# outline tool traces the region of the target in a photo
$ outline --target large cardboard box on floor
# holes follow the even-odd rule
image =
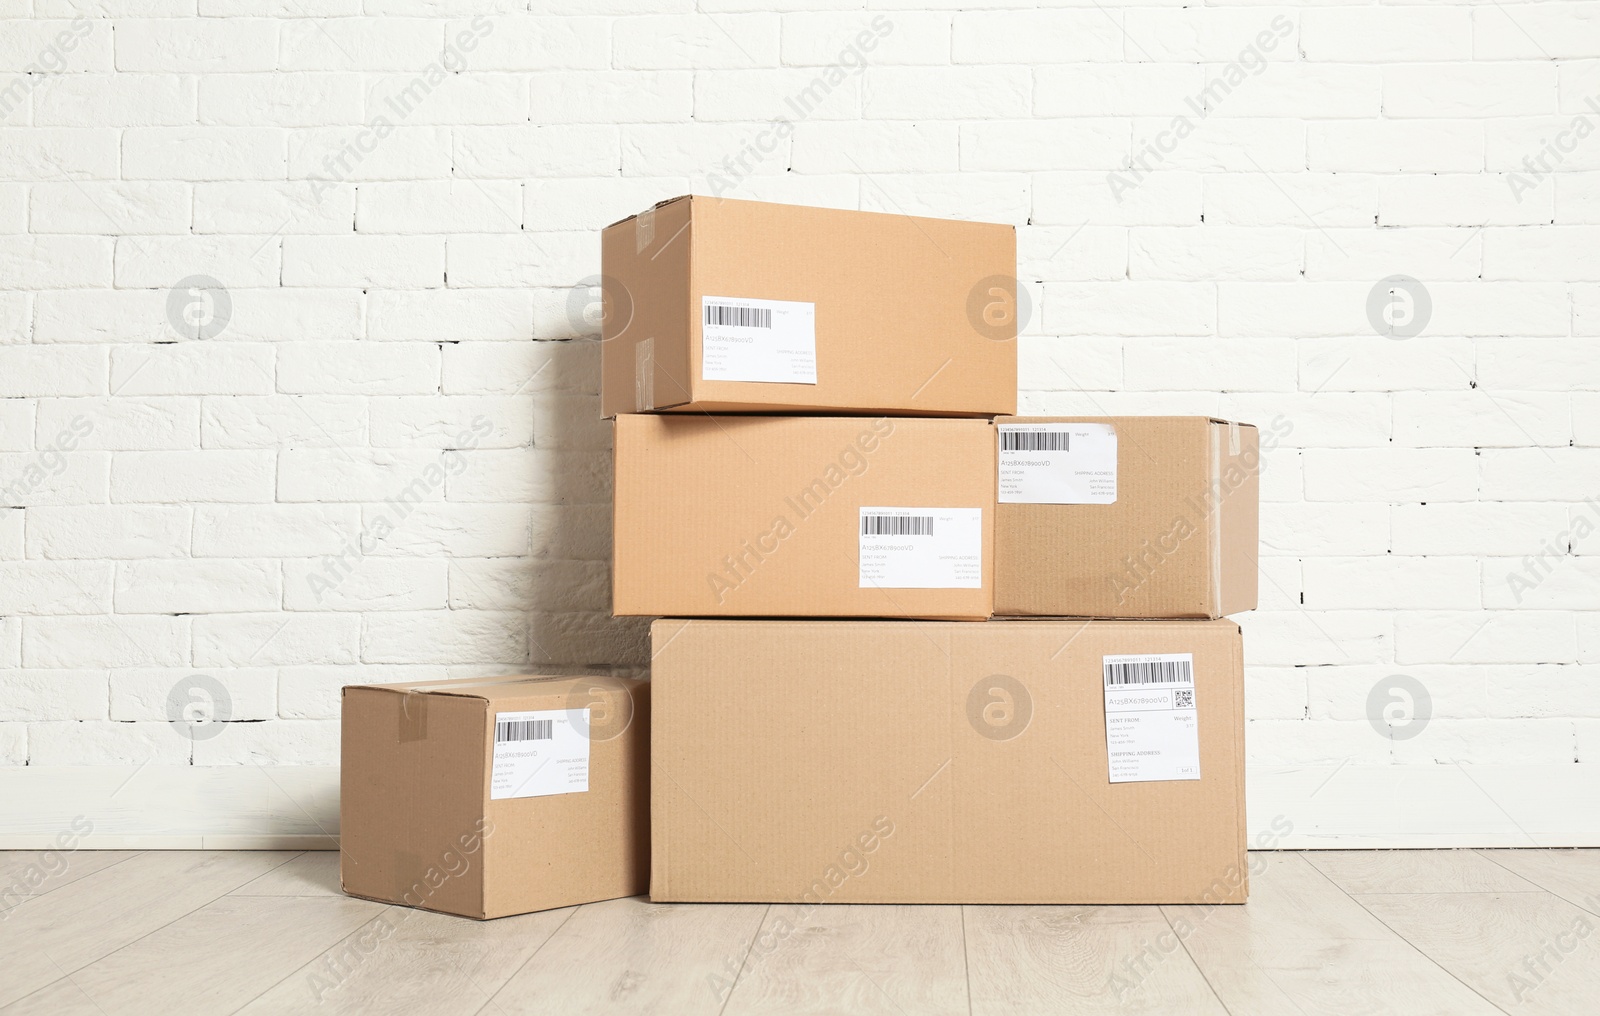
[[[633,895],[645,891],[647,864],[649,682],[598,677],[521,677],[486,680],[345,687],[343,696],[341,794],[341,878],[344,892],[369,899],[484,919]]]
[[[753,901],[807,908],[822,903],[1166,904],[1243,902],[1247,894],[1241,635],[1233,621],[993,621],[981,624],[873,621],[662,620],[652,625],[655,704],[652,737],[652,899],[664,901]]]
[[[736,416],[625,414],[615,420],[613,597],[618,615],[905,617],[984,619],[992,612],[992,523],[994,512],[994,444],[989,421],[963,419]]]
[[[1014,226],[693,196],[676,198],[607,227],[602,234],[602,404],[604,415],[652,411],[813,411],[939,415],[990,415],[1015,412],[1017,378],[1016,243]]]
[[[1214,618],[1256,608],[1258,591],[1259,434],[1254,426],[1200,417],[1015,417],[995,420],[998,449],[998,503],[996,517],[996,614],[1125,618]]]

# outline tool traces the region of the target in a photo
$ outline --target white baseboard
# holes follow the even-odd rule
[[[1401,766],[1251,767],[1246,778],[1251,844],[1288,849],[1600,846],[1600,764],[1509,766]],[[46,849],[81,816],[94,830],[77,841],[80,849],[336,849],[339,782],[336,767],[178,767],[152,766],[0,768],[0,849]]]

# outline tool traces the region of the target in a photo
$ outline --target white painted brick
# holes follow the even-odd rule
[[[609,611],[611,600],[608,563],[601,561],[578,561],[556,560],[538,562],[523,558],[454,559],[449,562],[449,604],[452,609],[493,610],[517,610],[530,605],[537,611]]]
[[[146,764],[165,765],[186,765],[190,757],[190,740],[179,735],[168,723],[133,723],[50,722],[29,724],[28,748],[30,765],[66,765],[81,764],[83,759],[92,758],[99,764],[118,765]]]
[[[688,177],[671,176],[654,178],[632,178],[625,180],[581,180],[563,179],[530,181],[526,189],[528,228],[539,230],[582,231],[579,237],[561,233],[539,237],[540,241],[564,253],[557,255],[571,261],[580,250],[586,258],[598,255],[598,231],[620,218],[650,207],[663,197],[685,193]]]
[[[361,618],[354,614],[277,612],[258,614],[209,615],[194,618],[194,665],[198,667],[249,667],[352,663],[356,661],[360,637]]]
[[[1109,170],[1125,166],[1131,145],[1131,123],[1125,119],[1075,117],[1061,120],[992,120],[962,125],[960,136],[961,165],[963,169],[996,171],[1017,169],[1040,170],[1096,169]]]
[[[610,510],[605,504],[581,505],[534,505],[532,511],[532,529],[531,550],[532,556],[574,559],[604,559],[609,555],[611,547]]]
[[[1584,336],[1600,335],[1600,286],[1573,286],[1573,334]]]
[[[196,233],[239,233],[260,235],[259,246],[271,235],[305,233],[346,233],[354,230],[356,187],[348,184],[323,187],[302,181],[253,181],[247,182],[203,182],[195,185],[193,196],[193,225]],[[315,294],[303,294],[301,299],[315,299]]]
[[[332,766],[340,762],[338,721],[276,719],[260,723],[229,723],[218,736],[193,742],[195,765]]]
[[[1394,741],[1394,756],[1397,763],[1411,765],[1473,763],[1483,765],[1561,764],[1574,762],[1575,744],[1573,720],[1456,720],[1444,719],[1431,724],[1426,736]]]
[[[1389,550],[1389,509],[1375,504],[1335,504],[1306,502],[1298,504],[1278,504],[1260,514],[1262,553],[1297,555],[1309,558],[1325,555],[1382,555]]]
[[[0,676],[0,720],[31,721],[97,720],[107,718],[108,671],[91,670],[11,670]]]
[[[1463,118],[1532,115],[1556,112],[1556,66],[1537,63],[1437,63],[1391,65],[1383,68],[1383,115],[1393,118]]]
[[[134,127],[175,126],[195,123],[197,99],[195,78],[169,74],[119,74],[64,75],[41,80],[33,93],[33,123],[39,126],[81,127]]]
[[[1481,454],[1483,495],[1485,499],[1528,501],[1585,501],[1595,496],[1600,483],[1600,448],[1503,448],[1485,449]]]
[[[105,502],[109,492],[110,454],[105,452],[74,452],[44,451],[37,453],[0,453],[0,505],[23,507],[39,505],[66,505]]]
[[[445,127],[401,124],[384,133],[368,126],[289,129],[287,140],[288,179],[312,181],[318,193],[326,193],[333,185],[351,181],[415,179],[436,179],[451,176],[451,132]]]
[[[202,451],[118,452],[113,456],[111,467],[111,501],[116,502],[155,503],[211,502],[254,503],[271,500],[274,483],[274,456],[270,451]]]
[[[270,71],[276,69],[278,41],[277,22],[244,18],[173,18],[154,20],[119,19],[116,23],[116,69],[120,71],[224,72]]]
[[[620,69],[702,69],[770,66],[778,62],[780,18],[771,14],[746,14],[712,18],[702,15],[633,17],[612,22],[612,65]]]
[[[148,450],[197,448],[199,443],[199,401],[171,398],[95,398],[83,399],[45,399],[40,401],[37,419],[38,434],[53,436],[56,447],[64,447],[63,441],[72,442],[77,448],[107,450]]]
[[[1473,43],[1472,11],[1466,9],[1441,9],[1409,7],[1335,7],[1307,9],[1300,13],[1299,49],[1306,60],[1363,63],[1385,63],[1470,60]]]
[[[1394,397],[1394,436],[1397,444],[1425,447],[1476,447],[1565,446],[1571,441],[1572,419],[1567,395],[1496,391],[1480,388],[1458,392],[1399,392]]]
[[[1180,280],[1204,282],[1232,279],[1298,279],[1302,272],[1304,242],[1300,230],[1285,228],[1189,227],[1137,227],[1130,230],[1128,275],[1135,280]]]
[[[1593,446],[1600,445],[1600,392],[1573,392],[1571,398],[1574,443],[1581,446]]]
[[[367,297],[367,339],[391,341],[527,340],[533,335],[534,313],[532,301],[525,290],[515,289],[500,290],[475,289],[465,290],[375,291]]]
[[[286,73],[278,71],[264,74],[220,74],[201,78],[198,96],[198,121],[205,125],[295,127],[328,124],[366,122],[363,112],[364,95],[361,75],[348,73]]]
[[[1394,503],[1404,502],[1469,501],[1479,494],[1478,465],[1473,451],[1466,449],[1415,449],[1392,447],[1362,449],[1310,449],[1304,452],[1307,501],[1372,501]]]
[[[76,129],[70,128],[32,128],[0,127],[0,179],[58,181],[64,176],[70,179],[115,179],[119,172],[119,131],[109,128]]]
[[[1442,280],[1465,280],[1479,277],[1486,249],[1485,233],[1462,229],[1417,228],[1373,230],[1324,229],[1308,233],[1306,237],[1306,278],[1314,281],[1348,279],[1376,282],[1393,274],[1407,274],[1426,283]]]
[[[0,184],[0,231],[7,233],[22,233],[28,230],[30,188],[20,184]],[[25,294],[7,294],[10,299],[22,298]]]
[[[440,58],[444,45],[444,27],[435,18],[391,17],[339,18],[293,18],[280,22],[280,64],[284,71],[417,71]]]
[[[1213,62],[1238,65],[1240,73],[1253,73],[1264,62],[1293,60],[1297,12],[1283,8],[1174,7],[1170,8],[1137,8],[1126,11],[1122,25],[1126,32],[1126,59],[1159,62]]]
[[[1434,282],[1428,286],[1433,305],[1432,320],[1424,331],[1429,334],[1479,336],[1563,336],[1569,333],[1571,315],[1566,284],[1556,283],[1474,282],[1467,283]]]
[[[1127,389],[1167,391],[1184,387],[1214,390],[1233,388],[1255,391],[1294,391],[1297,367],[1293,345],[1280,341],[1210,337],[1206,338],[1150,338],[1130,339],[1125,344],[1124,384]]]
[[[366,663],[518,663],[529,659],[527,616],[521,611],[444,610],[377,614],[364,619],[361,641],[361,660]]]
[[[1584,612],[1576,615],[1576,622],[1580,661],[1585,663],[1600,662],[1600,615],[1593,612]]]
[[[0,508],[0,560],[21,560],[24,555],[24,508]]]
[[[1499,225],[1526,225],[1549,222],[1553,220],[1555,189],[1551,187],[1518,193],[1508,186],[1506,175],[1409,175],[1385,179],[1379,182],[1379,225],[1384,226],[1435,226],[1473,223]]]
[[[570,125],[527,124],[523,125],[464,126],[452,130],[454,167],[457,174],[468,179],[509,178],[517,180],[563,176],[587,177],[609,175],[620,167],[619,129],[609,125],[574,124]]]
[[[242,342],[336,339],[345,339],[357,337],[362,330],[363,294],[358,290],[271,289],[235,289],[230,291],[233,303],[233,316],[227,328],[215,338],[222,340]]]
[[[1274,62],[1265,65],[1262,71],[1216,102],[1212,116],[1228,118],[1262,117],[1337,118],[1372,118],[1381,113],[1382,82],[1379,68],[1350,65]]]
[[[209,688],[199,688],[191,681],[200,675],[188,668],[132,668],[111,672],[109,679],[110,719],[123,722],[166,721],[183,716],[182,708],[190,708],[192,716],[222,720],[247,721],[270,719],[276,716],[276,672],[269,668],[226,670],[204,675],[222,686],[227,699],[219,701],[210,697]],[[173,700],[181,704],[177,711],[170,706]]]
[[[1019,225],[1026,221],[1030,205],[1029,178],[1024,174],[993,174],[961,173],[867,177],[862,183],[860,202],[862,210],[898,214],[970,219]]]
[[[1600,673],[1592,666],[1570,665],[1516,665],[1480,668],[1485,671],[1489,708],[1494,715],[1546,717],[1594,717],[1596,710],[1596,701],[1593,692],[1600,680]]]
[[[1368,609],[1420,610],[1473,610],[1480,606],[1479,565],[1475,559],[1460,557],[1322,557],[1304,563],[1305,584],[1304,605],[1309,610]]]
[[[1392,649],[1396,614],[1379,610],[1329,611],[1308,611],[1303,610],[1255,611],[1238,616],[1245,638],[1252,646],[1251,657],[1254,665],[1344,665],[1380,662],[1388,659]]]
[[[351,396],[230,396],[205,399],[199,420],[202,445],[207,448],[341,447],[362,444],[366,435],[366,400]]]
[[[862,63],[874,65],[905,64],[941,64],[949,62],[951,51],[951,16],[947,14],[912,12],[883,13],[862,11],[831,11],[787,14],[782,17],[781,58],[785,65],[824,67],[836,65],[851,68]]]
[[[355,542],[360,531],[360,510],[356,506],[336,504],[258,504],[254,505],[200,505],[195,507],[193,523],[193,554],[205,557],[287,558],[335,554]]]
[[[344,560],[335,555],[319,559],[284,562],[284,605],[287,610],[334,611],[416,611],[445,608],[447,604],[448,561],[398,557],[352,556]]]
[[[1025,282],[1031,279],[1046,281],[1110,281],[1127,277],[1128,231],[1122,228],[1082,225],[1075,227],[1025,227],[1018,230],[1018,272]],[[1035,323],[1043,318],[1036,302],[1031,312]]]
[[[1185,111],[1184,100],[1199,96],[1207,80],[1198,65],[1166,63],[1128,63],[1085,65],[1043,65],[1036,68],[1033,101],[1033,114],[1040,117],[1063,116],[1173,116]]]
[[[47,11],[34,14],[41,20],[7,19],[5,36],[0,37],[0,72],[14,73],[52,74],[62,72],[109,71],[112,66],[112,32],[110,23],[85,19],[65,20],[42,20]]]
[[[1555,196],[1554,221],[1559,224],[1600,224],[1600,172],[1576,172],[1561,174],[1542,184],[1536,184],[1534,194],[1546,187],[1553,187]],[[1524,200],[1531,200],[1529,193],[1523,191]]]
[[[41,183],[32,185],[29,203],[29,228],[34,233],[142,234],[187,233],[190,225],[190,188],[185,184],[168,182],[134,183],[89,182]]]
[[[88,236],[20,236],[16,237],[0,237],[0,286],[18,289],[52,289],[109,286],[112,260],[112,242],[108,237]]]
[[[1524,203],[1551,187],[1548,174],[1600,169],[1600,158],[1595,153],[1600,144],[1591,143],[1587,138],[1597,127],[1588,111],[1581,115],[1538,116],[1496,119],[1485,124],[1485,162],[1488,170],[1508,172]],[[1508,182],[1507,193],[1512,193]]]
[[[1579,2],[1549,3],[1540,2],[1517,6],[1515,12],[1497,6],[1473,9],[1473,55],[1480,60],[1552,60],[1574,57],[1593,57],[1600,48],[1600,14],[1591,5]]]
[[[621,139],[621,167],[625,176],[688,176],[707,190],[726,192],[714,182],[719,179],[733,182],[751,174],[775,174],[787,172],[790,164],[790,131],[784,124],[764,123],[755,124],[715,123],[690,125],[632,125],[623,127]]]
[[[444,496],[447,470],[462,471],[461,452],[436,452],[419,450],[313,449],[288,449],[279,453],[277,493],[279,501],[294,502],[330,501],[343,502],[374,500],[373,495],[410,501],[441,501]]]
[[[152,613],[193,614],[234,613],[275,609],[283,603],[282,579],[277,562],[213,559],[209,560],[158,560],[123,562],[118,565],[115,582],[115,606],[119,613]]]
[[[854,120],[862,116],[863,74],[831,74],[819,68],[787,68],[769,71],[712,70],[695,73],[692,88],[693,117],[696,122],[729,120],[755,122],[818,120]],[[630,114],[616,118],[625,121],[672,121],[672,116]]]
[[[1515,611],[1418,611],[1395,614],[1395,661],[1400,664],[1423,663],[1471,663],[1576,662],[1578,652],[1575,626],[1570,612],[1519,610]]]
[[[598,398],[591,394],[541,393],[533,397],[534,419],[534,445],[546,449],[606,450],[611,449],[611,424],[601,417]]]
[[[1440,554],[1497,555],[1536,554],[1568,533],[1566,505],[1561,504],[1484,503],[1432,503],[1395,506],[1392,510],[1393,551],[1397,554],[1422,555]]]
[[[1289,118],[1231,119],[1214,117],[1196,122],[1191,132],[1179,140],[1169,118],[1138,118],[1133,121],[1134,151],[1132,155],[1132,166],[1152,170],[1192,170],[1204,172],[1285,172],[1303,170],[1306,160],[1306,124]],[[1171,152],[1161,152],[1163,146],[1170,148]]]
[[[443,394],[489,394],[512,395],[517,393],[561,390],[597,393],[599,381],[599,343],[595,341],[569,341],[563,342],[502,343],[498,342],[465,342],[446,345],[443,350]]]
[[[1483,580],[1483,606],[1493,609],[1550,609],[1589,610],[1595,605],[1594,592],[1600,582],[1600,556],[1570,556],[1559,558],[1539,558],[1531,561],[1525,558],[1482,558]]]
[[[0,451],[32,451],[35,446],[34,440],[36,413],[36,404],[22,399],[0,399]]]
[[[689,119],[692,102],[692,75],[686,71],[607,70],[603,71],[552,71],[531,75],[531,117],[533,121],[547,123],[676,122]]]
[[[1297,342],[1301,366],[1301,389],[1309,391],[1399,391],[1409,389],[1436,390],[1457,390],[1472,379],[1472,342],[1465,340],[1443,340],[1420,337],[1407,340],[1393,339],[1371,335],[1347,339],[1305,339]]]
[[[0,563],[0,614],[8,615],[105,614],[111,610],[110,593],[111,566],[107,563],[91,561],[19,561]]]
[[[1213,287],[1170,282],[1124,282],[1120,283],[1073,283],[1045,284],[1044,328],[1057,334],[1118,335],[1178,335],[1202,336],[1214,333],[1216,300]]]
[[[1494,392],[1517,389],[1559,391],[1600,388],[1600,346],[1592,342],[1554,339],[1482,339],[1477,344],[1477,378],[1482,385]]]
[[[84,668],[154,666],[186,666],[190,658],[190,617],[117,615],[93,617],[29,617],[23,619],[23,665],[38,668]]]
[[[529,553],[532,509],[528,505],[462,504],[413,504],[403,520],[396,520],[397,511],[385,505],[363,507],[364,531],[370,535],[371,554],[380,556],[457,557],[507,557]]]
[[[112,348],[110,379],[111,393],[120,396],[154,395],[265,394],[272,391],[274,347],[256,344],[218,343],[196,340],[187,342]]]
[[[611,457],[609,453],[590,451],[495,450],[459,452],[466,464],[459,472],[449,475],[446,481],[447,498],[452,501],[486,502],[553,501],[564,503],[590,503],[609,500],[611,487]]]
[[[867,118],[892,120],[921,119],[987,119],[1018,118],[1027,116],[1031,102],[1032,80],[1030,72],[1024,67],[980,66],[935,68],[873,67],[863,73],[863,113]]]
[[[114,262],[115,283],[118,287],[139,288],[166,287],[194,275],[211,276],[225,285],[264,286],[277,284],[280,273],[278,243],[271,238],[241,237],[189,237],[146,236],[117,238]]]
[[[1313,171],[1346,172],[1472,172],[1484,168],[1484,127],[1479,123],[1446,119],[1398,121],[1370,120],[1321,122],[1307,126],[1307,165]]]
[[[446,252],[446,273],[451,287],[494,288],[571,285],[585,277],[599,274],[597,235],[585,232],[541,233],[521,232],[501,234],[463,234],[449,236]],[[529,200],[539,202],[539,208],[530,208],[530,215],[539,214],[547,207],[555,214],[594,214],[586,210],[556,211],[559,203],[552,192],[530,189]]]
[[[520,75],[474,73],[448,74],[439,79],[425,73],[368,76],[365,89],[365,122],[379,124],[381,118],[412,124],[492,124],[525,122],[528,118],[528,90],[526,78]]]
[[[472,180],[362,184],[359,189],[355,227],[362,233],[405,233],[516,232],[522,228],[522,186],[517,182]]]
[[[1127,172],[1116,173],[1116,185],[1111,174],[1091,172],[1040,173],[1033,177],[1033,222],[1041,224],[1102,225],[1183,225],[1200,223],[1202,214],[1202,175],[1193,172],[1160,170],[1144,175],[1135,182]]]
[[[318,342],[314,343],[283,343],[278,346],[277,383],[279,392],[299,394],[348,392],[367,395],[432,393],[439,389],[441,355],[439,346],[429,343]]]
[[[190,545],[191,511],[188,507],[171,506],[80,505],[76,506],[37,506],[26,509],[26,547],[29,558],[91,560],[100,559],[133,560],[186,556]]]
[[[609,67],[611,63],[611,39],[613,20],[602,17],[541,17],[518,13],[513,15],[483,18],[476,28],[474,22],[452,21],[445,25],[446,37],[455,38],[464,32],[479,38],[467,59],[468,65],[475,71],[535,71],[557,69],[596,69]]]
[[[445,245],[443,238],[423,236],[409,237],[370,236],[309,237],[289,236],[283,239],[283,284],[295,286],[350,286],[366,288],[424,288],[444,285]]]
[[[132,128],[122,132],[122,174],[125,179],[232,180],[281,179],[285,174],[287,134],[277,128],[192,126]]]
[[[1122,58],[1121,16],[1080,9],[1047,11],[1016,11],[957,14],[954,19],[952,38],[952,59],[959,64],[1115,62]]]
[[[1554,278],[1600,280],[1600,226],[1548,226],[1535,230],[1509,228],[1484,230],[1483,253],[1483,277],[1490,279],[1514,279],[1532,281],[1544,281]]]
[[[1378,181],[1370,176],[1304,172],[1291,173],[1207,175],[1204,179],[1204,216],[1206,224],[1252,226],[1292,226],[1302,230],[1312,223],[1323,227],[1371,225],[1378,211]]]
[[[377,398],[371,400],[371,443],[374,448],[459,448],[469,443],[475,447],[507,448],[532,446],[534,436],[534,409],[532,396],[525,394],[515,398],[478,396],[465,396]],[[595,410],[594,417],[599,420],[598,404],[585,407]]]
[[[1367,447],[1387,442],[1391,435],[1391,397],[1386,394],[1325,391],[1287,400],[1282,395],[1231,391],[1223,394],[1206,414],[1256,423],[1261,429],[1261,440],[1264,445],[1281,443],[1285,447]]]

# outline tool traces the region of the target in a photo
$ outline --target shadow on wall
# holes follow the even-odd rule
[[[533,502],[528,595],[530,660],[537,671],[639,676],[648,672],[648,618],[613,618],[610,586],[612,469],[611,424],[600,416],[600,342],[591,338],[539,342],[547,354],[535,368],[542,376],[534,381]]]

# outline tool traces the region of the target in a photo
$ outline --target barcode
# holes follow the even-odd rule
[[[1070,434],[1062,431],[1030,432],[1002,430],[1000,434],[1002,451],[1056,452],[1070,451]]]
[[[505,720],[497,721],[495,738],[496,742],[543,740],[553,739],[553,719],[536,719],[534,720]]]
[[[709,304],[704,307],[706,325],[749,327],[768,329],[772,328],[772,312],[770,308],[745,307],[727,305]]]
[[[1163,683],[1193,684],[1192,665],[1189,660],[1168,661],[1103,663],[1104,680],[1106,687]]]
[[[862,535],[919,536],[933,534],[934,517],[928,516],[900,516],[868,515],[862,517]]]

